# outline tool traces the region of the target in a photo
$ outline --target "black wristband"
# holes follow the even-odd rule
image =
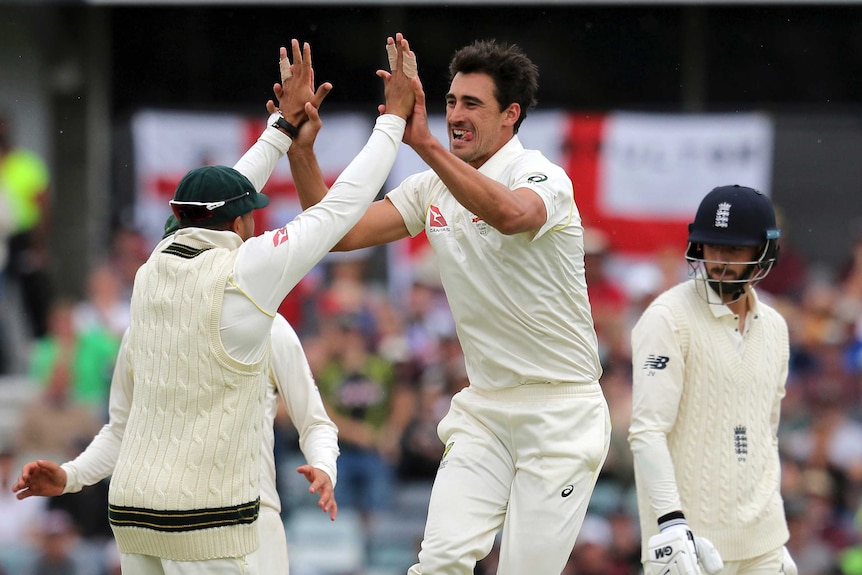
[[[657,522],[660,530],[663,530],[667,527],[678,524],[688,524],[682,511],[677,510],[666,514],[658,518]]]
[[[298,128],[289,122],[283,117],[280,115],[272,125],[272,127],[279,128],[285,132],[292,139],[296,139],[299,131]]]

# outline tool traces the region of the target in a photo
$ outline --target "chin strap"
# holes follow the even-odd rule
[[[710,287],[721,299],[723,303],[732,303],[741,299],[745,294],[745,288],[748,282],[742,283],[727,283],[710,279],[705,281]],[[730,301],[725,302],[723,301],[726,296],[733,297]]]
[[[757,265],[752,264],[747,267],[740,281],[726,282],[719,280],[706,279],[706,282],[717,295],[723,300],[725,296],[730,296],[732,299],[728,302],[723,303],[732,303],[741,299],[745,294],[746,288],[755,276]]]

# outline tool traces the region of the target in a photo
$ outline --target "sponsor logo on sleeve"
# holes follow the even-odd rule
[[[274,248],[282,244],[288,240],[288,233],[285,226],[281,228],[274,231],[272,239]]]
[[[666,356],[650,354],[646,359],[642,369],[647,372],[647,376],[652,376],[658,371],[666,369],[670,358]]]
[[[434,233],[447,231],[451,231],[447,221],[438,207],[432,204],[429,209],[427,232]]]

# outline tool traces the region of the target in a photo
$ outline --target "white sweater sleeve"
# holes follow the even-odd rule
[[[278,129],[271,126],[273,119],[278,116],[274,114],[270,118],[267,127],[255,143],[235,164],[234,168],[248,178],[258,192],[262,190],[275,168],[279,159],[285,155],[291,144],[292,140]]]
[[[360,219],[382,188],[397,156],[406,123],[404,119],[394,115],[387,114],[377,117],[374,129],[367,143],[341,174],[322,200],[301,213],[283,227],[249,239],[241,247],[234,269],[232,281],[252,302],[267,313],[274,314],[285,296],[332,248]]]
[[[646,310],[631,332],[633,384],[632,415],[628,438],[633,455],[633,460],[637,479],[648,495],[650,504],[657,517],[682,509],[672,460],[668,447],[667,436],[674,427],[684,383],[684,358],[677,335],[677,328],[670,312],[666,307],[653,305]]]
[[[337,471],[336,462],[339,451],[337,440],[338,429],[328,416],[313,378],[310,367],[298,337],[287,321],[277,316],[272,329],[272,365],[279,394],[283,399],[291,419],[299,434],[300,448],[308,464],[320,469],[328,474],[334,487],[337,480]]]
[[[120,446],[130,411],[133,389],[133,382],[126,355],[128,328],[122,338],[112,378],[109,402],[109,421],[101,429],[84,451],[72,461],[61,464],[67,475],[67,482],[63,493],[72,493],[80,491],[83,487],[95,484],[112,474],[119,455]]]

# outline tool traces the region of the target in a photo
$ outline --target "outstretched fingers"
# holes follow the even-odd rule
[[[394,38],[388,36],[386,49],[390,66],[390,71],[393,73],[400,69],[408,78],[415,78],[418,74],[418,68],[415,53],[411,51],[408,40],[399,31]]]
[[[319,108],[325,98],[332,89],[332,85],[327,82],[316,88],[310,43],[306,42],[301,44],[295,37],[290,43],[290,48],[281,47],[279,51],[279,60],[281,83],[276,83],[273,87],[275,111],[282,113],[286,120],[298,128],[307,121],[308,117],[304,109],[307,103],[311,103],[315,108]],[[268,103],[267,110],[273,112],[272,108]]]
[[[337,515],[337,504],[334,496],[334,492],[330,479],[322,472],[317,472],[317,477],[310,488],[310,491],[319,495],[318,505],[324,512],[329,514],[331,520],[334,521]]]
[[[279,55],[280,55],[279,59],[280,77],[282,82],[284,82],[291,78],[292,74],[290,62],[287,56],[287,49],[284,47],[280,47]]]
[[[318,87],[313,96],[309,102],[314,108],[318,109],[327,95],[331,92],[333,85],[329,82],[325,82]]]
[[[302,62],[302,53],[298,39],[292,39],[291,42],[292,57],[292,61],[291,70],[292,74],[296,74],[298,71],[296,68],[298,64]],[[304,46],[308,47],[307,42]]]

